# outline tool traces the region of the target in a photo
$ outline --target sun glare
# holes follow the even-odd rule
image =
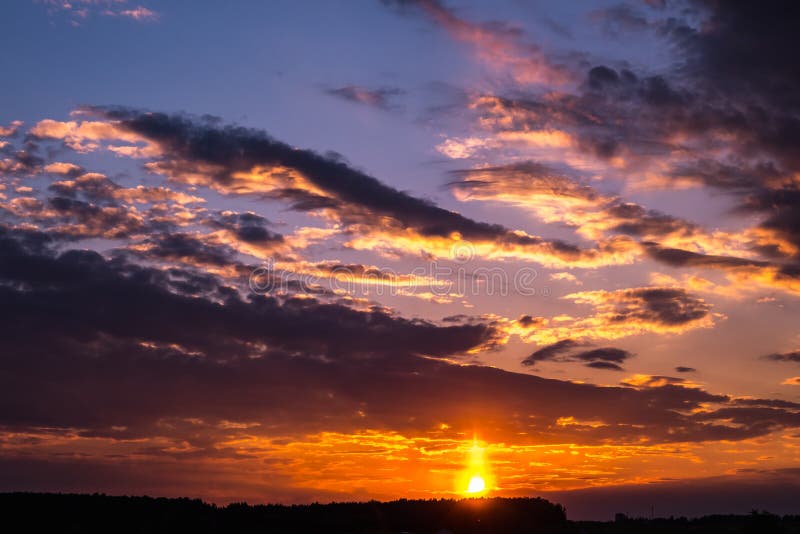
[[[467,490],[467,493],[479,493],[484,491],[486,486],[485,487],[485,482],[483,478],[479,475],[475,475],[470,479]]]
[[[486,445],[479,442],[477,438],[473,438],[472,446],[468,450],[468,458],[464,469],[457,478],[457,492],[471,496],[476,496],[488,492],[493,485],[493,480],[489,468],[487,456]]]

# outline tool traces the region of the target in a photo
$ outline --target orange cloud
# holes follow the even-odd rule
[[[562,84],[570,80],[571,76],[565,67],[550,62],[538,46],[523,41],[521,32],[518,28],[498,23],[478,24],[466,21],[447,8],[438,0],[420,0],[417,4],[427,16],[443,28],[455,39],[472,46],[478,59],[492,69],[507,71],[513,79],[522,84]]]
[[[30,134],[42,138],[63,140],[66,145],[78,152],[91,152],[101,147],[99,141],[120,140],[135,144],[142,143],[146,146],[138,149],[140,154],[146,157],[153,157],[159,154],[156,146],[141,136],[117,127],[113,121],[58,121],[46,119],[39,122],[30,130]]]
[[[23,121],[13,121],[7,126],[0,126],[0,136],[4,137],[8,137],[14,134],[23,124]]]
[[[46,172],[56,174],[66,174],[64,175],[80,172],[82,167],[72,163],[62,162],[54,162],[44,166],[43,170]]]
[[[642,287],[610,291],[601,290],[572,293],[561,298],[578,304],[591,306],[592,312],[585,316],[566,315],[547,318],[542,317],[532,320],[528,315],[516,320],[498,319],[498,325],[509,335],[518,335],[522,340],[540,345],[549,345],[566,339],[579,340],[611,340],[648,333],[667,334],[679,334],[699,328],[711,328],[714,324],[714,319],[723,317],[712,313],[711,306],[702,299],[688,293],[682,289],[667,287]]]

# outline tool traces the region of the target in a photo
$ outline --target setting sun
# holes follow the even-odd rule
[[[467,493],[479,493],[484,491],[486,487],[484,479],[479,475],[475,475],[470,479],[467,490]]]
[[[487,444],[479,442],[476,436],[465,451],[467,455],[465,467],[458,477],[456,483],[457,491],[466,495],[475,496],[479,494],[484,494],[494,487],[487,456]]]

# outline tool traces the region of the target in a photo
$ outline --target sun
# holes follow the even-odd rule
[[[461,494],[474,497],[486,494],[494,485],[494,479],[492,475],[487,456],[487,444],[480,442],[476,435],[472,442],[472,446],[465,451],[468,455],[467,461],[464,469],[459,473],[456,483],[456,491]]]
[[[480,475],[476,474],[469,481],[467,489],[467,493],[473,494],[478,493],[485,491],[486,487],[485,481]]]

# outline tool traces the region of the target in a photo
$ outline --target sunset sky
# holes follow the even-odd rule
[[[615,511],[676,513],[747,512],[754,508],[796,513],[800,473],[800,77],[797,3],[662,0],[591,2],[426,0],[171,2],[111,0],[11,0],[0,12],[0,489],[200,497],[216,503],[541,495],[565,504],[571,517],[611,517]]]

